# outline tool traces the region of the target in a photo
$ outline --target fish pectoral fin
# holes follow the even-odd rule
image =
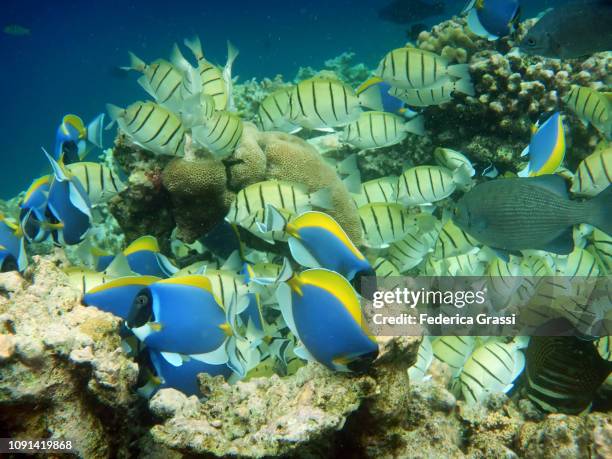
[[[569,199],[566,182],[564,178],[558,175],[549,174],[535,177],[528,178],[531,184],[538,186],[547,190],[553,193],[562,198]]]
[[[564,230],[561,234],[538,249],[558,254],[559,255],[568,255],[574,250],[573,229],[571,226]]]
[[[161,351],[160,353],[163,358],[170,364],[175,367],[178,367],[182,365],[183,361],[182,357],[178,353],[166,352]]]
[[[305,360],[315,362],[316,360],[308,350],[303,346],[299,346],[294,348],[294,354],[299,358],[303,360]]]
[[[322,266],[319,263],[302,243],[298,239],[293,237],[289,237],[288,242],[289,247],[292,255],[295,261],[301,265],[308,268],[318,268]]]
[[[228,354],[226,348],[225,342],[215,350],[207,353],[195,354],[190,355],[190,357],[196,360],[212,365],[220,365],[224,364],[228,362]]]

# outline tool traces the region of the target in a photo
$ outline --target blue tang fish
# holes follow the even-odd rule
[[[340,371],[364,371],[378,355],[378,345],[367,329],[362,313],[359,297],[348,281],[338,273],[323,269],[311,269],[294,275],[278,287],[277,296],[283,317],[291,330],[302,343],[304,347],[293,350],[299,357],[314,360],[333,370]]]
[[[210,280],[202,275],[189,275],[159,281],[142,290],[137,296],[127,320],[128,325],[136,336],[144,342],[148,347],[169,353],[192,355],[199,360],[211,364],[227,363],[227,353],[225,349],[225,341],[232,333],[229,321],[218,299],[214,296]]]
[[[52,218],[49,219],[51,223],[59,223],[60,227],[52,232],[54,242],[59,245],[74,245],[83,241],[91,226],[92,221],[90,201],[86,192],[78,179],[70,175],[64,168],[62,164],[56,161],[43,149],[53,168],[54,174],[48,194],[48,204],[47,209]]]
[[[158,243],[155,237],[151,236],[143,236],[132,242],[122,253],[126,258],[132,272],[145,276],[155,276],[161,278],[168,278],[178,271],[178,270],[167,257],[161,254]],[[108,267],[115,257],[112,255],[104,255],[99,258],[96,269],[101,272]]]
[[[365,257],[353,243],[338,223],[326,213],[315,211],[304,212],[289,222],[285,221],[283,216],[272,206],[268,206],[266,218],[267,229],[278,230],[283,229],[289,235],[288,242],[292,256],[301,265],[310,268],[316,268],[320,267],[334,271],[345,277],[350,281],[359,275],[375,275],[372,267]]]
[[[62,122],[57,128],[54,151],[54,158],[64,164],[69,164],[80,161],[86,156],[93,146],[102,147],[102,141],[104,114],[99,115],[86,126],[84,124],[81,118],[72,114],[68,114],[63,117]]]
[[[470,29],[474,34],[492,41],[504,36],[509,35],[513,29],[520,16],[520,6],[518,0],[470,0],[462,12],[468,12],[467,22]]]
[[[529,162],[526,168],[517,174],[522,177],[553,174],[561,164],[565,156],[566,146],[564,129],[562,117],[557,111],[540,126],[538,122],[533,129],[535,131],[528,146],[523,151],[521,156],[529,155]]]
[[[109,312],[123,319],[127,319],[136,298],[142,289],[160,280],[159,278],[151,276],[127,276],[116,279],[93,288],[87,291],[82,298],[82,303],[87,306],[94,306],[106,312]]]
[[[403,101],[390,94],[391,85],[378,77],[371,77],[360,85],[356,90],[356,93],[362,106],[375,111],[382,111],[410,117],[415,116],[417,113],[409,109]]]
[[[148,397],[152,396],[159,390],[165,388],[173,388],[182,392],[188,396],[194,395],[199,396],[203,395],[199,389],[197,375],[201,373],[206,373],[212,376],[216,376],[220,375],[227,379],[231,375],[232,371],[226,364],[217,365],[213,365],[205,363],[187,356],[180,356],[181,360],[180,364],[176,365],[167,360],[163,352],[150,348],[145,351],[155,374],[143,388],[139,389],[139,392]]]
[[[30,242],[41,242],[47,239],[49,231],[52,226],[47,220],[46,213],[51,180],[51,176],[43,176],[33,182],[26,192],[25,196],[20,204],[20,224],[25,238]]]
[[[0,213],[0,272],[16,270],[23,272],[27,266],[27,260],[22,232],[19,226],[9,221]]]

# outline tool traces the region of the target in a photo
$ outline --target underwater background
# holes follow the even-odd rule
[[[409,24],[396,24],[380,19],[376,11],[390,2],[383,0],[314,0],[306,2],[275,0],[260,2],[241,1],[228,3],[186,0],[176,4],[163,1],[106,1],[93,6],[87,2],[63,0],[51,2],[4,0],[0,14],[1,25],[18,24],[31,30],[28,36],[0,35],[0,58],[6,70],[0,73],[0,80],[5,108],[2,129],[6,134],[0,138],[0,156],[11,162],[11,167],[0,170],[0,197],[9,198],[25,188],[33,176],[42,175],[47,165],[39,147],[51,148],[57,121],[66,113],[78,113],[86,120],[92,119],[110,100],[122,106],[145,95],[138,86],[126,84],[127,75],[117,67],[128,64],[128,49],[146,60],[168,54],[173,44],[197,33],[206,44],[206,53],[210,60],[222,64],[225,59],[225,40],[229,39],[241,50],[234,71],[241,83],[250,78],[273,77],[279,73],[291,80],[301,67],[321,68],[324,61],[346,52],[355,52],[355,62],[362,62],[372,69],[387,50],[406,41]],[[445,2],[446,13],[416,21],[430,26],[461,11],[466,2],[456,0]],[[538,0],[523,3],[523,18],[530,17],[547,8],[568,1]]]

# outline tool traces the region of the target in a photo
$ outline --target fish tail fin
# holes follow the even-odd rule
[[[227,61],[223,71],[223,77],[225,81],[226,91],[228,97],[226,109],[229,111],[235,111],[235,105],[233,99],[233,93],[232,89],[233,85],[232,76],[232,69],[233,63],[238,55],[239,51],[228,39],[227,44]]]
[[[196,58],[198,60],[202,59],[204,57],[201,42],[198,36],[195,36],[190,39],[185,39],[184,42],[185,46],[190,49],[193,54]]]
[[[612,185],[608,185],[606,189],[589,201],[593,210],[593,217],[589,223],[596,227],[608,235],[612,235],[612,212],[609,210],[612,209]]]
[[[455,91],[471,96],[475,96],[475,91],[474,86],[472,82],[469,78],[464,78],[455,82],[455,86],[454,87]]]
[[[375,84],[383,80],[377,77],[372,77],[361,85],[357,90],[358,98],[360,105],[369,109],[383,111],[383,104],[379,86]]]
[[[331,190],[330,188],[324,188],[315,192],[310,195],[310,205],[317,207],[324,209],[332,209],[334,208]]]
[[[128,66],[121,67],[121,69],[126,70],[132,70],[140,72],[144,72],[144,71],[146,67],[146,63],[145,62],[130,51],[129,53],[130,61],[130,65]]]
[[[349,156],[343,160],[338,163],[336,167],[339,174],[348,175],[352,175],[355,171],[359,171],[357,158],[357,154],[354,153]]]
[[[109,115],[112,121],[104,130],[109,130],[116,122],[120,128],[125,131],[125,124],[123,121],[122,117],[126,110],[113,104],[107,104],[106,107]]]
[[[450,65],[447,70],[449,75],[456,78],[461,79],[465,79],[469,81],[472,79],[469,72],[469,64],[456,64],[454,65]]]
[[[102,148],[103,134],[104,120],[105,116],[104,113],[101,113],[92,120],[88,125],[86,129],[87,135],[87,140],[91,143],[99,148]]]
[[[227,44],[227,58],[226,67],[231,69],[233,63],[239,54],[239,51],[228,39]]]
[[[424,118],[423,116],[417,116],[403,125],[403,129],[407,132],[412,133],[416,135],[423,136],[425,135]]]
[[[345,177],[342,181],[348,191],[351,193],[359,194],[361,191],[361,183],[362,185],[360,171],[357,169]]]

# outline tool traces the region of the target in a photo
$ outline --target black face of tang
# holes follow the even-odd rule
[[[366,277],[376,278],[376,273],[373,268],[365,271],[360,271],[356,273],[354,278],[350,282],[353,287],[360,295],[365,297],[368,300],[372,300],[371,295],[367,295],[368,293],[372,294],[375,290],[375,285],[369,284],[367,289],[363,290],[362,279]]]
[[[13,256],[12,255],[8,255],[3,261],[0,267],[0,272],[5,272],[18,271],[18,267],[17,262]]]
[[[379,353],[378,349],[376,350],[362,355],[347,364],[347,368],[351,371],[355,373],[365,373],[370,367],[373,361],[377,358]]]
[[[152,306],[152,298],[148,289],[144,289],[139,292],[134,301],[127,319],[127,325],[132,328],[140,327],[149,322],[153,315]]]

